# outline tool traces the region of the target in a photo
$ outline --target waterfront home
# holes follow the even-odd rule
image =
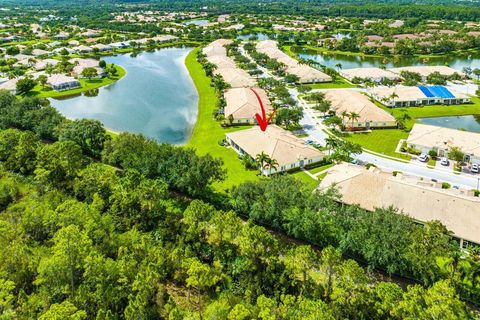
[[[362,129],[368,130],[374,128],[396,127],[396,122],[394,117],[389,113],[378,107],[365,95],[357,91],[343,89],[345,90],[331,90],[325,92],[325,99],[331,103],[332,110],[334,110],[336,115],[342,118],[345,126],[355,130]],[[358,118],[349,118],[352,113],[358,114]],[[342,114],[347,114],[346,116],[342,116]]]
[[[37,61],[33,67],[36,71],[38,71],[45,70],[49,65],[52,66],[56,66],[61,61],[54,59],[43,59],[45,60],[41,60]]]
[[[226,134],[227,143],[241,156],[248,156],[255,159],[258,154],[265,153],[270,159],[274,159],[279,164],[274,168],[264,167],[260,169],[263,175],[269,175],[275,173],[298,169],[322,161],[325,155],[315,148],[306,144],[303,140],[297,137],[290,132],[275,125],[269,125],[265,131],[262,131],[259,126],[255,126],[249,129],[232,132]]]
[[[98,50],[100,52],[111,51],[112,49],[113,48],[109,45],[107,45],[99,43],[92,46],[90,47],[94,50]]]
[[[409,67],[390,68],[388,70],[400,76],[402,71],[406,71],[410,72],[417,73],[422,77],[422,81],[426,81],[428,76],[433,73],[437,72],[444,76],[450,76],[457,74],[465,78],[465,74],[457,70],[447,66],[407,66]]]
[[[370,88],[367,92],[376,100],[389,107],[404,107],[439,104],[452,105],[470,103],[471,99],[468,95],[458,92],[453,89],[442,86],[414,86],[410,87],[406,86],[397,86],[393,87],[382,87]]]
[[[72,77],[61,74],[52,74],[54,75],[49,76],[47,80],[47,84],[57,91],[61,91],[73,89],[78,88],[81,86],[80,82],[76,79]]]
[[[368,80],[376,82],[381,82],[386,79],[395,81],[401,78],[396,74],[387,70],[382,69],[380,68],[372,67],[370,68],[360,68],[344,69],[339,72],[341,76],[351,81],[356,78],[363,80]]]
[[[99,61],[94,59],[89,58],[85,59],[81,58],[74,58],[69,60],[69,62],[75,65],[72,71],[73,76],[77,77],[81,77],[81,75],[84,69],[89,68],[95,68],[97,71],[97,77],[95,78],[100,78],[106,75],[106,73],[104,69],[100,67],[99,66]]]
[[[120,42],[110,43],[110,45],[111,47],[117,49],[121,49],[128,48],[130,46],[130,42],[128,41],[122,41],[124,42]]]
[[[289,74],[296,75],[299,79],[299,83],[307,83],[328,82],[332,81],[332,78],[319,70],[304,64],[300,64],[297,60],[292,58],[278,48],[276,41],[270,40],[265,40],[257,43],[256,48],[258,52],[265,54],[270,58],[282,63],[286,66],[285,71]]]
[[[233,117],[233,123],[240,124],[254,124],[256,120],[255,115],[257,113],[262,115],[261,107],[255,92],[257,93],[264,107],[267,116],[271,114],[274,110],[266,93],[263,89],[257,88],[233,88],[225,90],[224,97],[226,104],[224,111],[225,118]]]
[[[403,175],[399,173],[394,176],[391,172],[386,172],[372,166],[368,171],[365,167],[349,164],[341,164],[328,169],[326,177],[321,181],[319,188],[323,190],[335,185],[341,195],[341,202],[350,205],[357,205],[371,212],[377,208],[395,207],[399,209],[399,214],[405,214],[420,223],[432,221],[439,221],[447,227],[459,241],[461,247],[466,248],[470,243],[480,244],[480,199],[474,196],[472,190],[452,189],[442,189],[442,184],[413,176]]]
[[[436,150],[439,157],[448,157],[449,150],[453,147],[458,147],[465,155],[465,161],[470,161],[476,163],[480,163],[480,133],[477,133],[429,125],[416,123],[411,130],[408,138],[406,141],[407,145],[414,147],[416,149],[426,153],[431,150]]]

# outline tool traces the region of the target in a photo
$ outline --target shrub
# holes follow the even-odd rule
[[[442,185],[442,189],[448,189],[452,186],[447,182],[443,182]]]
[[[438,155],[437,151],[432,149],[432,150],[429,151],[428,154],[432,159],[436,159]]]

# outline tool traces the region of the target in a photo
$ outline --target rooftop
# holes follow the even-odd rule
[[[294,163],[304,159],[310,159],[323,156],[323,153],[312,147],[305,144],[303,140],[295,136],[290,132],[274,125],[269,125],[266,131],[261,131],[260,126],[255,126],[249,129],[228,133],[225,135],[232,140],[251,156],[254,157],[262,152],[264,152],[277,161],[280,166]]]
[[[442,189],[441,184],[422,180],[417,177],[401,175],[393,176],[391,173],[372,168],[368,171],[364,167],[348,164],[340,164],[328,170],[328,174],[322,181],[319,188],[324,189],[335,183],[342,196],[342,202],[349,204],[357,204],[367,210],[392,206],[396,207],[405,214],[420,222],[425,222],[437,220],[443,224],[458,237],[470,241],[480,243],[480,199],[472,196],[470,191],[453,189]]]
[[[260,105],[257,98],[252,89],[248,88],[233,88],[225,91],[224,95],[226,102],[225,112],[225,116],[233,115],[234,119],[254,118],[256,113],[261,113]],[[265,109],[267,115],[273,112],[273,109],[265,91],[259,88],[254,88],[255,92],[259,95],[261,99]]]

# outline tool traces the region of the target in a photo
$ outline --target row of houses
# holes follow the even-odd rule
[[[398,208],[401,213],[407,215],[419,223],[425,223],[431,221],[439,221],[452,231],[454,236],[459,239],[461,247],[465,248],[472,244],[480,245],[480,199],[474,196],[473,191],[460,189],[442,189],[442,183],[430,181],[398,173],[394,176],[391,172],[386,172],[373,167],[367,170],[363,167],[350,164],[340,164],[329,169],[327,175],[320,184],[319,188],[324,190],[332,186],[336,187],[341,195],[341,202],[351,205],[357,205],[371,212],[377,208],[384,208],[392,206]]]
[[[58,91],[62,91],[69,90],[81,87],[81,84],[78,79],[74,78],[74,77],[63,74],[55,74],[47,76],[47,85],[51,87],[54,90]],[[14,94],[16,93],[16,88],[17,82],[23,78],[23,77],[16,78],[10,79],[4,82],[0,83],[0,90],[6,90]],[[38,74],[33,77],[38,78]]]
[[[255,159],[257,155],[263,153],[278,163],[274,167],[260,167],[262,174],[266,175],[293,170],[321,161],[325,154],[310,146],[305,144],[303,140],[297,137],[290,132],[274,125],[269,125],[264,132],[259,126],[226,134],[226,142],[241,156],[247,156]],[[256,81],[245,71],[238,68],[233,60],[227,56],[227,51],[225,47],[231,40],[220,39],[213,42],[202,50],[208,61],[216,66],[214,73],[220,75],[232,87],[224,91],[225,106],[224,113],[226,118],[233,118],[233,123],[246,124],[256,124],[255,114],[261,114],[260,103],[264,106],[265,114],[269,115],[274,111],[266,92],[260,88],[256,87]]]
[[[225,82],[229,84],[233,88],[250,88],[256,86],[256,80],[244,70],[237,67],[234,60],[227,56],[227,50],[225,46],[233,42],[232,40],[224,39],[217,39],[202,49],[204,54],[205,54],[208,61],[216,66],[214,74],[221,76]]]
[[[447,66],[409,66],[405,67],[383,69],[375,67],[345,69],[340,71],[341,76],[351,81],[357,78],[363,80],[368,80],[376,82],[381,82],[386,79],[389,80],[400,80],[402,77],[402,72],[409,72],[419,74],[423,82],[426,81],[429,76],[434,73],[439,73],[440,75],[448,77],[457,74],[462,77],[466,77],[464,73]]]
[[[296,75],[299,79],[299,83],[308,83],[331,82],[332,78],[328,75],[324,73],[319,70],[307,65],[298,63],[298,60],[292,58],[278,48],[276,41],[270,40],[265,40],[263,41],[259,41],[256,46],[256,50],[261,53],[265,54],[272,59],[284,64],[286,69],[285,71],[289,74]]]

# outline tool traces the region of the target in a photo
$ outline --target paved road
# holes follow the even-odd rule
[[[455,174],[446,170],[432,169],[427,168],[424,164],[412,162],[406,163],[389,159],[365,152],[364,152],[356,157],[361,161],[375,164],[377,167],[391,171],[400,171],[407,174],[424,177],[428,179],[435,179],[441,182],[449,182],[452,186],[456,186],[469,189],[476,189],[480,183],[480,175],[476,176],[465,174]],[[298,101],[304,108],[304,116],[300,123],[303,127],[305,132],[309,135],[309,139],[316,141],[325,146],[325,140],[328,136],[327,132],[322,131],[323,125],[314,119],[310,109],[301,103],[301,102],[298,98],[298,91],[295,89],[289,89],[291,96]]]

